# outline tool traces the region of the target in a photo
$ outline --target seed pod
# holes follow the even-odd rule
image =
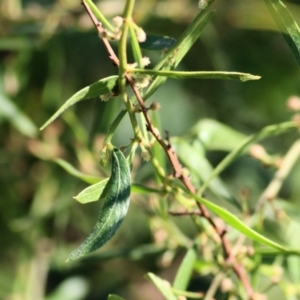
[[[98,249],[99,248],[112,238],[120,226],[127,213],[130,200],[130,187],[131,183],[129,166],[122,152],[118,148],[114,148],[112,155],[112,167],[111,176],[102,194],[105,195],[104,203],[96,224],[91,233],[81,245],[69,255],[67,261],[76,259]]]

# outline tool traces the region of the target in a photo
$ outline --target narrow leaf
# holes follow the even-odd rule
[[[110,294],[107,299],[110,300],[125,300],[125,299],[117,295],[111,294]]]
[[[28,116],[23,113],[14,103],[13,101],[4,95],[5,94],[0,93],[0,121],[2,118],[7,120],[20,132],[26,136],[32,138],[36,136],[38,132],[38,130],[35,125]]]
[[[196,251],[192,246],[187,252],[184,258],[181,263],[178,271],[174,280],[173,287],[174,289],[185,290],[186,290],[192,274],[195,262],[197,257]]]
[[[173,293],[171,289],[171,286],[165,281],[159,277],[152,273],[147,273],[146,278],[153,282],[154,284],[162,294],[165,298],[167,300],[177,300],[177,298]]]
[[[263,236],[249,227],[245,224],[237,217],[232,214],[226,210],[215,204],[207,200],[189,192],[187,193],[194,199],[205,206],[216,214],[220,217],[228,224],[237,230],[242,233],[250,239],[266,246],[268,246],[278,250],[282,252],[286,252],[290,250],[282,246]]]
[[[162,76],[170,78],[179,79],[193,79],[191,78],[200,79],[205,79],[234,80],[246,81],[251,80],[257,80],[262,77],[254,75],[248,73],[234,72],[212,71],[197,71],[193,72],[179,71],[161,71],[145,69],[140,69],[129,69],[128,71],[133,73],[137,73],[150,75],[155,76]]]
[[[154,68],[154,70],[159,70],[163,67],[163,70],[169,70],[173,67],[177,67],[180,62],[195,42],[200,36],[206,24],[209,22],[213,15],[213,12],[207,12],[201,11],[195,18],[192,22],[184,32]],[[144,99],[148,99],[165,81],[167,77],[157,77],[148,88],[144,97]],[[169,63],[173,61],[173,64]]]
[[[299,65],[300,65],[300,29],[287,8],[280,0],[265,0],[265,3],[270,12],[273,17],[283,36],[291,50]]]
[[[109,93],[114,93],[115,89],[116,89],[117,85],[118,76],[111,76],[106,78],[105,78],[98,81],[82,89],[75,94],[66,101],[56,112],[40,129],[41,130],[42,130],[50,124],[61,114],[68,108],[73,105],[80,101],[85,100],[103,95]]]
[[[101,178],[96,176],[87,175],[79,171],[75,168],[68,162],[62,159],[58,158],[59,159],[54,159],[53,161],[60,166],[71,175],[84,181],[91,184],[98,182],[102,179]]]

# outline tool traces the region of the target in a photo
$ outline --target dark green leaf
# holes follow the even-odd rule
[[[67,261],[77,259],[99,248],[112,238],[120,226],[127,213],[130,200],[130,187],[131,183],[129,166],[126,159],[123,154],[118,148],[114,148],[112,155],[112,169],[111,176],[105,188],[105,200],[98,219],[91,233],[79,247],[70,254]]]
[[[139,43],[141,48],[143,49],[152,50],[166,50],[172,47],[172,46],[176,41],[174,38],[166,36],[147,35],[146,40],[147,41]]]
[[[300,65],[300,31],[298,26],[286,6],[279,0],[265,0],[266,5],[274,19],[278,27],[291,50],[299,65]]]

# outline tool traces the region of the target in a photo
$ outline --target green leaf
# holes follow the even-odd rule
[[[125,299],[117,295],[111,294],[110,294],[107,299],[110,300],[125,300]]]
[[[172,68],[176,68],[180,62],[190,49],[195,42],[200,36],[206,24],[209,22],[213,15],[213,12],[206,13],[203,9],[195,18],[192,22],[170,49],[154,68],[154,70],[159,70],[163,68],[163,70],[169,70]],[[149,87],[146,92],[144,99],[148,99],[158,88],[160,86],[165,82],[167,78],[161,76],[156,78]],[[210,1],[209,6],[210,4],[214,1]]]
[[[175,148],[177,154],[180,159],[189,170],[203,182],[207,180],[213,172],[213,168],[210,163],[205,156],[204,149],[199,149],[199,145],[195,145],[195,142],[189,142],[183,138],[176,137],[171,139],[172,144]],[[230,194],[225,185],[220,178],[216,176],[210,181],[208,186],[211,191],[216,195],[220,197],[225,199],[235,205],[237,204],[233,200],[233,198]]]
[[[279,0],[265,0],[265,3],[270,12],[274,19],[278,27],[291,50],[299,65],[300,65],[300,31],[298,26],[286,6]]]
[[[198,138],[204,146],[205,150],[214,150],[231,151],[236,148],[236,144],[237,145],[244,141],[247,136],[233,129],[228,126],[217,121],[212,119],[202,119],[189,130],[188,135],[193,137],[191,138]]]
[[[177,298],[174,294],[171,289],[171,286],[167,284],[164,280],[152,273],[147,273],[146,278],[153,282],[154,284],[162,294],[167,300],[177,300]]]
[[[140,246],[136,246],[129,248],[112,247],[108,250],[84,257],[84,261],[98,262],[101,261],[119,258],[125,258],[133,261],[134,260],[139,260],[147,257],[148,256],[161,254],[168,250],[166,245],[162,245],[158,246],[157,244],[145,244]]]
[[[154,51],[161,50],[165,50],[171,48],[172,46],[176,41],[174,38],[166,36],[148,35],[147,33],[146,41],[144,42],[139,43],[141,48],[143,49],[150,50],[156,50]]]
[[[222,160],[216,167],[201,187],[197,193],[202,194],[209,185],[210,181],[215,177],[219,175],[225,168],[233,162],[235,158],[239,156],[244,150],[248,148],[248,146],[260,140],[264,139],[268,137],[275,136],[289,131],[293,129],[297,128],[297,124],[294,122],[286,122],[278,124],[267,126],[258,132],[249,136],[245,139]]]
[[[252,229],[245,224],[237,217],[230,213],[226,210],[215,204],[211,202],[210,201],[200,197],[187,191],[188,194],[194,199],[205,206],[216,214],[220,217],[228,224],[252,240],[280,251],[282,252],[286,252],[290,251],[286,248],[276,243],[269,239],[268,239]]]
[[[73,105],[80,101],[85,100],[92,98],[101,96],[102,95],[110,93],[114,93],[115,89],[117,88],[117,84],[118,76],[111,76],[106,78],[105,78],[98,81],[82,89],[75,94],[66,101],[56,112],[40,129],[41,130],[42,130],[50,124],[60,115],[68,108]]]
[[[6,119],[20,132],[26,136],[32,138],[36,136],[38,132],[37,128],[33,122],[32,122],[28,116],[27,116],[22,112],[20,110],[13,102],[13,101],[8,98],[3,94],[0,91],[0,120],[2,119]]]
[[[54,291],[50,293],[51,294],[46,297],[42,299],[46,300],[81,300],[86,298],[90,288],[89,289],[89,284],[86,278],[72,275],[66,279],[59,284],[55,289]]]
[[[84,204],[100,200],[101,199],[105,196],[104,195],[102,196],[103,191],[109,180],[109,178],[108,178],[99,182],[88,187],[82,191],[76,196],[75,195],[74,199],[83,204]]]
[[[62,159],[58,158],[59,159],[54,159],[53,161],[60,166],[71,175],[84,181],[91,184],[98,182],[102,179],[100,177],[87,175],[79,171],[75,168],[68,162]]]
[[[153,76],[163,76],[168,78],[181,79],[193,79],[191,78],[200,79],[204,79],[235,80],[246,81],[251,80],[257,80],[262,77],[254,75],[248,73],[234,72],[212,71],[197,71],[193,72],[179,71],[161,71],[145,69],[141,69],[136,68],[127,70],[132,73],[146,74]]]
[[[181,263],[174,280],[173,287],[174,289],[185,290],[186,290],[192,274],[195,262],[197,257],[196,250],[192,246],[187,252],[184,258]]]
[[[104,189],[109,179],[107,178],[88,187],[82,191],[76,196],[73,198],[75,199],[82,204],[84,204],[100,200],[101,199],[106,195],[102,195]],[[159,190],[151,188],[148,187],[140,184],[132,184],[131,188],[131,192],[141,194],[157,193],[161,194],[164,192]]]
[[[123,154],[118,148],[114,148],[112,155],[112,169],[111,176],[103,192],[105,195],[105,200],[101,211],[97,221],[91,233],[80,246],[69,255],[67,261],[77,259],[99,248],[112,238],[120,226],[127,213],[130,200],[130,187],[131,183],[129,166],[126,159]]]

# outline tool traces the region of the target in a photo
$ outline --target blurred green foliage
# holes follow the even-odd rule
[[[203,235],[188,218],[174,218],[170,224],[155,213],[165,211],[168,204],[172,207],[172,197],[158,198],[154,196],[134,195],[129,213],[116,237],[99,252],[75,264],[65,264],[65,258],[89,232],[97,218],[101,203],[79,204],[72,198],[87,186],[78,178],[72,177],[53,160],[60,158],[66,160],[83,173],[104,178],[109,176],[109,168],[98,165],[102,143],[109,126],[124,104],[117,98],[105,103],[97,99],[82,102],[67,111],[42,133],[38,129],[67,99],[80,89],[102,78],[117,74],[88,16],[77,0],[48,0],[40,1],[2,0],[0,4],[0,171],[0,235],[1,239],[0,298],[12,300],[107,299],[108,294],[117,294],[127,299],[162,299],[152,284],[142,277],[148,272],[155,272],[172,282],[185,252],[184,245],[198,235]],[[230,140],[235,144],[245,135],[255,133],[265,126],[290,120],[293,115],[286,104],[289,97],[300,94],[299,67],[263,3],[257,0],[229,0],[215,2],[216,13],[202,35],[179,66],[178,70],[237,71],[263,76],[261,80],[246,83],[218,80],[170,80],[150,98],[161,103],[159,114],[162,129],[169,131],[171,136],[191,137],[195,123],[204,118],[214,119],[232,128],[235,136]],[[270,208],[259,229],[274,240],[299,248],[300,167],[299,160],[286,179],[272,209]],[[230,193],[240,202],[245,201],[252,208],[275,172],[273,166],[266,168],[257,160],[245,155],[240,157],[223,172],[220,180],[222,188],[215,193],[213,189],[208,192],[213,200],[235,210],[221,199]],[[178,38],[198,12],[197,1],[193,0],[137,1],[133,20],[148,33]],[[253,276],[253,286],[257,290],[268,293],[269,299],[299,299],[300,265],[299,258],[295,256],[286,257],[278,255],[249,259],[245,263],[253,264],[250,273],[261,265],[260,275]],[[206,290],[215,271],[213,252],[209,253],[209,246],[203,245],[203,260],[197,260],[195,268],[202,276],[195,277],[190,284],[190,291]],[[284,155],[299,134],[294,131],[262,141],[271,160]],[[133,171],[134,182],[153,186],[155,181],[151,167],[136,156]],[[224,146],[205,150],[208,158],[203,162],[208,170],[219,163],[234,146],[220,142]],[[122,13],[125,1],[95,1],[103,14],[110,19]],[[126,116],[115,134],[113,142],[120,146],[128,144],[134,133]],[[296,20],[300,20],[300,8],[297,4],[287,3]],[[145,51],[153,65],[161,58],[162,53]],[[275,212],[289,215],[287,225],[279,221]],[[278,276],[282,279],[280,288],[267,280]],[[202,154],[204,143],[192,146]],[[226,293],[219,292],[215,299],[226,299]],[[201,181],[201,175],[193,177],[197,187]],[[233,240],[237,233],[231,232]]]

